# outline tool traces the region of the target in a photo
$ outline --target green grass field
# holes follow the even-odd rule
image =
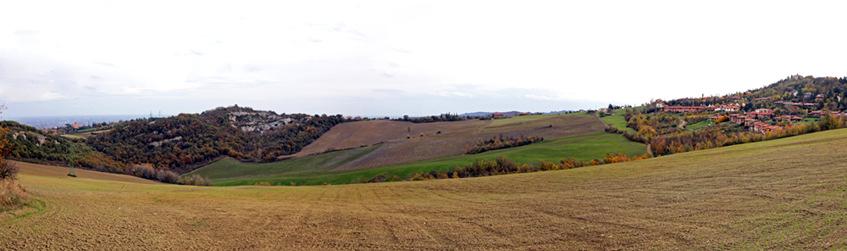
[[[619,109],[614,111],[611,115],[600,118],[604,123],[617,129],[627,131],[635,134],[635,130],[627,127],[627,122],[624,115],[625,115],[626,111],[622,109]]]
[[[690,124],[686,126],[686,130],[691,131],[695,131],[714,125],[714,122],[710,119],[706,119],[708,120],[701,121],[696,123]]]
[[[224,158],[209,165],[195,171],[189,174],[197,174],[215,180],[230,177],[259,177],[271,174],[281,174],[292,175],[309,174],[319,172],[326,172],[343,163],[354,160],[373,151],[377,146],[366,147],[336,151],[327,153],[292,159],[284,161],[265,163],[244,163],[232,158]]]
[[[349,171],[329,171],[334,164],[360,156],[373,149],[368,148],[347,150],[273,163],[242,163],[232,159],[224,159],[188,174],[197,174],[211,179],[214,185],[250,185],[260,183],[267,183],[275,185],[309,185],[362,183],[380,175],[390,178],[405,179],[418,172],[428,172],[434,170],[447,170],[458,166],[467,165],[479,159],[493,159],[499,156],[504,156],[519,163],[532,163],[544,160],[549,161],[558,161],[569,158],[580,160],[602,159],[607,153],[623,153],[629,155],[641,155],[647,150],[643,144],[632,142],[619,135],[599,132],[587,135],[567,137],[524,146],[487,152],[479,154],[454,156],[434,160]]]

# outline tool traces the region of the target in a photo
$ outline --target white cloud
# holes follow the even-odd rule
[[[417,95],[474,98],[472,106],[488,104],[477,98],[504,95],[531,100],[579,100],[585,103],[639,103],[654,98],[668,98],[726,93],[759,87],[793,73],[842,76],[847,75],[842,13],[847,5],[838,1],[719,1],[697,2],[669,1],[305,1],[146,1],[140,2],[35,0],[4,3],[0,11],[0,100],[13,103],[84,99],[97,96],[144,98],[154,102],[176,98],[204,104],[219,100],[298,108],[285,101],[296,96],[306,102],[329,102],[311,113],[345,110],[339,99],[368,100],[375,90],[398,90]],[[419,109],[423,101],[409,98],[371,106],[373,113],[390,112],[394,109]],[[178,112],[184,106],[170,105],[158,108]],[[110,109],[111,114],[129,112]]]

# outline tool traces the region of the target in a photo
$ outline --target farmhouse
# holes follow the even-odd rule
[[[723,111],[724,112],[736,112],[740,110],[741,106],[738,104],[723,104],[716,107],[715,107],[714,111],[719,112]]]
[[[762,133],[767,133],[776,130],[780,129],[780,127],[778,126],[771,125],[767,123],[759,121],[755,121],[752,126],[751,129],[752,131]]]
[[[730,121],[737,124],[742,124],[748,119],[747,115],[743,114],[731,114],[730,117]]]
[[[782,115],[777,117],[777,119],[781,121],[791,122],[795,121],[799,121],[803,119],[803,117],[794,115]]]
[[[758,118],[768,118],[772,116],[773,116],[773,110],[769,109],[756,109],[755,111],[747,113],[749,117]]]

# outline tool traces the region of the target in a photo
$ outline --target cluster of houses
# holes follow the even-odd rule
[[[663,102],[656,102],[655,106],[665,113],[698,113],[709,112],[728,113],[728,117],[731,122],[745,127],[752,131],[762,133],[766,133],[783,128],[780,126],[769,123],[769,121],[783,122],[790,125],[794,122],[802,121],[805,117],[796,115],[786,114],[777,116],[772,109],[758,109],[748,112],[741,112],[742,105],[736,103],[704,106],[678,106],[668,105]],[[817,107],[816,103],[778,101],[774,103],[789,107],[796,107],[808,109]],[[811,117],[821,117],[827,112],[818,110],[807,113]],[[846,112],[829,112],[835,116],[847,116]],[[715,114],[714,119],[724,115],[719,114]]]
[[[773,110],[769,109],[755,109],[757,110],[745,113],[734,113],[729,115],[730,121],[737,124],[742,125],[748,128],[752,131],[762,133],[767,133],[781,128],[780,126],[772,125],[763,121],[773,119],[774,115]]]
[[[238,111],[234,112],[230,112],[228,116],[231,126],[240,128],[244,132],[259,132],[259,133],[290,124],[295,122],[294,119],[273,113],[274,112],[260,111]]]

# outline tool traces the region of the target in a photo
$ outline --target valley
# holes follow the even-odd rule
[[[463,165],[468,165],[479,159],[491,160],[503,156],[520,163],[536,163],[540,161],[556,162],[569,158],[581,161],[590,161],[594,159],[602,159],[608,152],[621,153],[632,156],[644,154],[646,150],[645,145],[627,140],[619,135],[600,132],[595,132],[583,135],[564,137],[530,145],[470,155],[458,155],[408,163],[387,165],[378,167],[351,170],[337,169],[341,164],[356,160],[375,151],[374,147],[359,148],[310,156],[272,163],[243,163],[233,159],[223,159],[189,173],[208,177],[214,185],[250,185],[257,184],[280,185],[309,185],[363,183],[378,177],[386,177],[394,181],[406,180],[416,173],[426,173],[432,171],[445,171]]]
[[[37,1],[5,1],[0,10],[0,187],[0,250],[657,250],[847,250],[847,59],[843,16],[847,1],[337,1]]]
[[[776,140],[677,154],[646,160],[567,170],[477,178],[331,186],[284,187],[243,186],[239,187],[199,187],[114,181],[92,177],[72,178],[22,170],[18,180],[44,205],[29,214],[3,214],[0,219],[0,249],[30,249],[63,248],[100,249],[119,246],[140,249],[193,249],[207,247],[226,249],[629,249],[822,249],[847,248],[847,159],[842,146],[847,145],[847,130],[841,129]]]
[[[215,185],[238,185],[261,184],[284,185],[309,185],[359,183],[368,182],[378,177],[396,181],[409,179],[413,174],[448,170],[481,159],[491,160],[502,155],[521,163],[536,163],[540,161],[556,162],[569,158],[585,161],[603,158],[608,152],[621,153],[633,156],[644,154],[646,147],[641,144],[628,141],[621,136],[602,132],[604,125],[593,115],[575,113],[562,115],[555,114],[522,116],[495,120],[469,120],[454,122],[414,123],[382,120],[351,122],[336,126],[291,159],[267,163],[246,163],[227,158],[212,163],[187,174],[194,174],[209,178]],[[465,154],[465,150],[470,144],[499,135],[528,135],[545,137],[545,142],[477,154]]]

